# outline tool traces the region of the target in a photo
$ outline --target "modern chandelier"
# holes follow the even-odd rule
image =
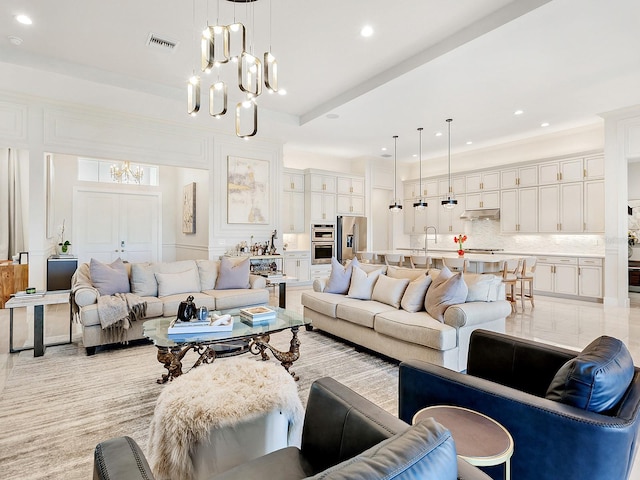
[[[447,119],[446,121],[448,125],[448,192],[442,200],[441,203],[444,208],[450,210],[454,208],[458,203],[453,191],[451,180],[451,123],[454,119]]]
[[[421,127],[417,129],[419,133],[419,177],[419,188],[420,196],[417,201],[413,203],[413,207],[418,211],[422,211],[428,207],[428,203],[422,198],[423,189],[422,191],[422,134],[423,128]]]
[[[124,161],[119,165],[113,163],[110,167],[110,171],[111,177],[114,182],[127,184],[132,183],[140,184],[143,177],[143,169],[138,165],[132,169],[129,161]]]
[[[402,210],[403,206],[399,201],[396,194],[397,180],[397,143],[398,135],[393,135],[394,143],[394,194],[393,203],[389,205],[389,210],[393,213],[398,213]]]
[[[263,84],[269,93],[278,92],[277,69],[277,62],[271,51],[271,44],[261,58],[254,55],[253,46],[255,31],[253,27],[254,7],[247,11],[251,19],[253,33],[250,32],[249,43],[246,26],[236,20],[234,4],[234,21],[228,25],[221,24],[218,17],[215,25],[209,25],[203,30],[200,45],[200,65],[201,71],[208,74],[212,72],[216,73],[216,80],[209,86],[209,114],[215,118],[219,118],[226,114],[228,109],[228,86],[220,77],[221,70],[226,63],[237,69],[237,85],[244,98],[235,105],[235,132],[238,137],[247,139],[257,134],[258,123],[257,97],[261,96]],[[189,79],[187,95],[188,114],[194,115],[200,110],[201,78],[193,70],[193,76]],[[269,44],[271,35],[271,0],[269,0]],[[233,3],[253,3],[258,0],[226,0]],[[220,0],[218,0],[218,15],[220,8]],[[195,23],[195,6],[194,8],[194,25]]]

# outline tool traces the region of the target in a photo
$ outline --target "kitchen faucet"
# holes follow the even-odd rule
[[[428,255],[428,235],[429,229],[433,229],[435,242],[437,245],[437,230],[435,226],[427,226],[425,229],[425,245],[424,247],[425,255]]]

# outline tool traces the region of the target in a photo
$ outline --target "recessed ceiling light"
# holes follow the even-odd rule
[[[442,132],[437,132],[436,131],[435,136],[438,137],[442,136]]]
[[[413,154],[412,157],[416,158],[419,156],[417,154]]]
[[[514,115],[521,115],[525,112],[523,110],[519,109],[515,111],[514,110]]]
[[[360,34],[364,37],[369,37],[373,35],[374,31],[373,32],[373,27],[369,25],[365,25],[361,30]]]
[[[26,25],[30,25],[33,23],[32,22],[31,18],[26,15],[22,14],[18,14],[20,15],[16,15],[15,19],[20,23]]]
[[[473,142],[471,141],[467,141],[466,144],[469,145],[473,144]]]
[[[544,127],[548,127],[550,124],[548,122],[544,122],[539,126]]]
[[[22,44],[23,42],[23,40],[21,38],[13,36],[9,36],[8,38],[11,44],[15,45],[17,46]]]
[[[387,148],[386,147],[382,147],[382,151],[387,151]]]
[[[334,113],[331,113],[324,116],[328,119],[335,119],[339,118],[339,115]]]
[[[282,88],[278,89],[278,94],[283,96],[287,94],[287,93],[286,89]]]

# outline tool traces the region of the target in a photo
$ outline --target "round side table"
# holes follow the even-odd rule
[[[505,479],[510,480],[510,461],[514,448],[514,441],[508,431],[500,424],[486,415],[465,408],[454,406],[431,406],[418,411],[414,416],[412,422],[414,424],[423,419],[432,417],[450,431],[455,442],[458,456],[474,466],[492,466],[505,463]]]

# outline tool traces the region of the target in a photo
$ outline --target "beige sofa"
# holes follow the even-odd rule
[[[194,297],[193,303],[198,307],[205,306],[210,310],[224,310],[248,306],[265,305],[269,300],[269,293],[266,287],[266,278],[249,274],[249,289],[215,289],[221,262],[217,260],[187,260],[162,263],[126,264],[132,293],[140,296],[146,304],[145,320],[157,317],[172,317],[176,315],[180,303],[190,295]],[[98,313],[97,300],[100,294],[91,281],[89,263],[82,263],[72,277],[72,306],[76,318],[82,326],[83,345],[89,355],[95,353],[95,347],[115,342],[110,332],[102,329]],[[133,321],[119,341],[129,341],[143,338],[143,321]],[[192,291],[184,292],[184,282],[177,281],[169,282],[173,274],[178,281],[182,275],[191,273],[197,285]],[[158,278],[165,279],[164,283],[158,284]]]
[[[314,327],[358,345],[392,358],[402,361],[417,359],[458,371],[466,369],[467,357],[471,332],[477,328],[504,333],[506,318],[511,312],[511,305],[505,299],[505,290],[500,278],[493,275],[465,274],[464,279],[469,289],[468,300],[464,303],[450,306],[444,313],[444,323],[434,319],[425,310],[410,312],[378,301],[354,299],[344,295],[324,292],[327,278],[314,281],[314,292],[303,293],[301,298],[305,318],[311,320]],[[363,265],[363,269],[384,268],[388,277],[413,279],[418,275],[429,274],[434,280],[440,272],[436,269],[429,270]],[[468,301],[481,298],[486,301]]]

